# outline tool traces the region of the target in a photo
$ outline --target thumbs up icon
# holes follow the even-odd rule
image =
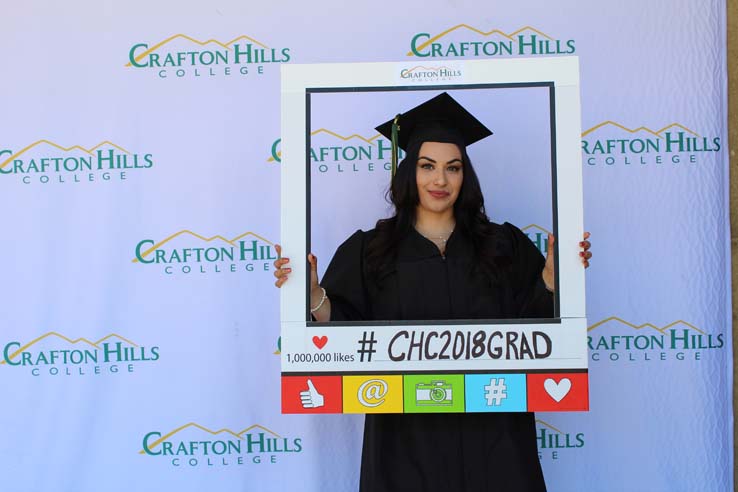
[[[318,408],[324,406],[324,396],[319,393],[313,383],[311,379],[307,379],[308,389],[304,391],[300,392],[300,396],[303,408]]]

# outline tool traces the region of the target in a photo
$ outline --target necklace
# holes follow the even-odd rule
[[[453,232],[453,230],[442,234],[428,234],[422,231],[416,227],[416,231],[426,238],[433,242],[440,241],[445,245],[448,239]]]

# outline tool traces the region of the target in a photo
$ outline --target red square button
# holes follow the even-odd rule
[[[543,374],[533,373],[527,375],[527,389],[528,411],[532,412],[545,411],[584,411],[589,410],[588,399],[588,373],[555,373]]]
[[[304,413],[308,414],[321,413],[342,413],[342,376],[283,376],[281,385],[282,403],[282,413],[288,414],[295,413]]]

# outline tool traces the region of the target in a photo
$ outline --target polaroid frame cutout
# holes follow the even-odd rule
[[[454,62],[424,62],[422,67],[407,62],[282,65],[282,122],[281,231],[283,254],[291,258],[291,279],[281,289],[280,309],[281,329],[282,404],[284,413],[397,412],[467,411],[547,411],[588,409],[587,360],[584,271],[576,247],[583,234],[582,185],[580,142],[581,128],[578,57],[557,57],[553,58],[481,60]],[[310,97],[313,93],[371,91],[434,90],[529,87],[550,87],[552,194],[556,260],[555,318],[537,319],[451,320],[402,320],[316,323],[309,320],[309,267],[306,257],[310,249]],[[517,406],[480,409],[479,400],[487,397],[480,389],[470,395],[471,379],[487,374],[494,382],[506,375],[524,377],[524,382],[515,386]],[[428,382],[416,383],[420,389],[432,383],[446,389],[446,379],[455,379],[457,400],[453,405],[413,402],[410,380],[426,374]],[[484,335],[482,356],[472,356],[471,342]],[[401,389],[386,382],[397,375],[402,377]],[[366,387],[373,387],[374,404],[367,401]],[[420,78],[405,77],[420,68],[423,72]],[[365,378],[364,384],[356,387],[356,378]]]

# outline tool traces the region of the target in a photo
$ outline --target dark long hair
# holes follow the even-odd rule
[[[379,220],[376,225],[376,234],[368,244],[366,256],[368,274],[380,277],[396,259],[397,249],[402,238],[412,231],[416,216],[416,208],[419,203],[416,175],[416,168],[421,142],[408,147],[406,156],[399,165],[386,196],[387,200],[394,206],[395,214],[389,218]],[[486,215],[483,196],[478,178],[465,149],[460,147],[463,164],[463,179],[460,191],[454,206],[454,215],[456,223],[455,234],[463,234],[471,241],[475,258],[483,269],[492,275],[495,271],[495,248],[491,247],[494,235],[494,230]]]

